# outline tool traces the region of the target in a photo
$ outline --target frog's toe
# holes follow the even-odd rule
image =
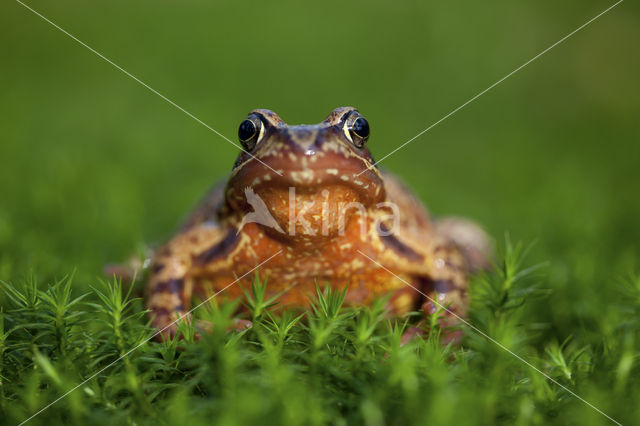
[[[212,334],[210,333],[214,332],[215,325],[213,322],[205,320],[196,320],[196,338],[200,338],[202,334],[200,333]],[[252,327],[254,325],[251,321],[243,319],[234,319],[230,325],[226,329],[226,331],[242,332]]]
[[[462,341],[464,337],[464,331],[458,328],[444,329],[440,336],[440,341],[442,346],[458,346]],[[429,335],[429,331],[424,327],[424,322],[420,322],[419,324],[407,328],[402,335],[401,340],[401,345],[405,345],[413,340],[417,338],[425,338]]]
[[[461,342],[464,336],[464,332],[461,328],[466,314],[466,308],[457,303],[450,303],[440,304],[439,302],[437,307],[432,300],[428,300],[422,305],[421,309],[427,316],[438,315],[437,324],[441,331],[440,337],[441,343],[445,346],[449,344],[456,346]]]
[[[200,320],[196,320],[196,337],[199,339],[203,333],[209,334],[212,333],[214,325],[211,321],[202,320],[198,319]]]
[[[401,339],[401,345],[404,345],[416,338],[424,336],[425,332],[422,326],[423,322],[421,322],[414,326],[409,326],[403,333]]]
[[[251,321],[243,319],[235,319],[230,327],[228,327],[228,330],[232,330],[240,332],[248,329],[252,327],[253,327],[253,323]]]
[[[139,280],[143,275],[150,261],[148,257],[146,259],[139,256],[133,255],[126,261],[122,263],[110,263],[103,266],[103,274],[109,277],[113,277],[124,282],[133,282]]]
[[[190,314],[177,311],[172,312],[162,309],[153,310],[151,326],[157,330],[153,337],[159,342],[170,340],[174,338],[179,333],[178,322],[181,321],[190,321]]]
[[[103,275],[110,277],[114,277],[120,281],[129,282],[133,282],[139,274],[139,269],[128,264],[120,264],[113,263],[103,266]]]

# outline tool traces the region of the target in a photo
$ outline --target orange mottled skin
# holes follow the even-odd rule
[[[253,279],[252,269],[269,258],[274,257],[257,270],[260,277],[269,279],[268,292],[274,295],[288,289],[278,300],[282,305],[307,306],[317,283],[341,289],[348,285],[346,301],[351,304],[368,304],[376,297],[391,294],[389,308],[392,313],[401,314],[421,307],[429,315],[435,307],[421,292],[447,306],[457,315],[465,316],[467,308],[467,276],[471,270],[485,266],[488,241],[483,231],[471,223],[460,219],[431,220],[426,209],[395,177],[378,169],[364,142],[349,134],[349,127],[360,115],[354,108],[337,108],[322,122],[316,125],[289,126],[270,110],[256,110],[249,116],[260,128],[248,149],[240,154],[225,186],[217,185],[193,212],[179,233],[154,253],[147,290],[147,305],[151,312],[153,325],[166,335],[175,333],[174,319],[190,310],[192,295],[207,296],[226,288],[224,295],[229,298],[241,297]],[[247,187],[262,199],[281,230],[255,223],[242,223],[243,217],[253,211],[245,196]],[[380,236],[381,223],[390,226],[390,203],[396,204],[400,222],[391,236]],[[348,203],[359,203],[362,208],[344,208]],[[411,289],[403,280],[420,290]],[[366,255],[385,267],[380,267]]]

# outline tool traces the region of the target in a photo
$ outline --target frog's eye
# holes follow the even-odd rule
[[[345,122],[343,129],[345,135],[357,148],[363,148],[370,134],[370,127],[368,121],[358,113],[354,112],[349,115]]]
[[[261,140],[264,134],[264,126],[261,120],[258,117],[250,116],[241,122],[238,131],[238,136],[239,140],[246,151],[252,151],[260,140]]]

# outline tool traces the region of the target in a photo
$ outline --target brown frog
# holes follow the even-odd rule
[[[420,308],[428,315],[436,311],[435,300],[449,309],[442,318],[450,322],[466,315],[468,275],[473,270],[487,266],[489,243],[485,233],[473,223],[460,219],[432,220],[426,209],[396,177],[378,168],[366,146],[370,133],[368,121],[353,107],[336,109],[320,124],[288,126],[275,112],[263,109],[254,110],[240,125],[238,135],[243,148],[225,185],[216,186],[188,218],[180,232],[154,253],[147,289],[147,306],[151,312],[152,324],[166,336],[176,333],[175,320],[189,311],[193,295],[204,298],[222,291],[227,298],[238,298],[250,286],[256,270],[261,279],[268,277],[268,294],[280,294],[279,303],[286,306],[307,306],[318,284],[347,290],[345,301],[350,304],[366,304],[378,297],[389,295],[389,311],[396,316]]]

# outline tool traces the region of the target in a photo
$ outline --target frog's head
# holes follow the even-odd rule
[[[275,112],[263,109],[254,110],[240,123],[238,135],[244,149],[235,163],[226,190],[227,205],[235,212],[244,213],[254,211],[256,207],[248,198],[248,193],[255,199],[257,194],[281,229],[287,232],[292,231],[290,217],[299,217],[303,223],[295,223],[295,232],[305,236],[322,234],[330,236],[339,231],[339,226],[358,210],[355,205],[368,209],[386,198],[382,178],[366,145],[369,135],[369,123],[354,107],[342,107],[335,110],[320,124],[288,126]]]

